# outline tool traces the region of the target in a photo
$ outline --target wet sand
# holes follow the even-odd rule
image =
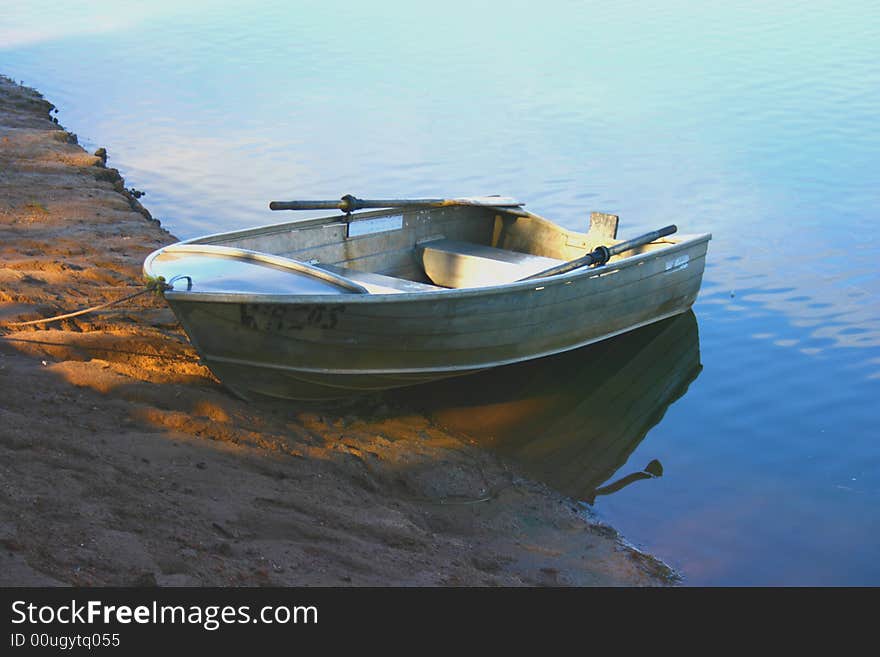
[[[139,289],[142,259],[153,249],[176,240],[156,223],[101,154],[89,155],[52,118],[54,108],[37,93],[0,77],[0,554],[0,585],[82,585],[663,585],[675,582],[670,570],[660,562],[627,546],[614,529],[596,522],[574,501],[528,478],[509,461],[432,422],[401,395],[385,394],[346,404],[245,403],[231,396],[203,366],[163,300],[146,295],[109,311],[37,327],[14,328],[3,323],[50,316],[115,299]]]

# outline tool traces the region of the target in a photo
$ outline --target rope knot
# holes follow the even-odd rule
[[[164,297],[164,292],[173,288],[168,284],[163,276],[155,276],[145,275],[144,278],[146,291],[151,292],[160,297]]]

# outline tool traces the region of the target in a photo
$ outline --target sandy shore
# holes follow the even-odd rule
[[[614,530],[593,521],[573,501],[523,476],[509,462],[436,425],[394,395],[371,397],[348,405],[302,406],[291,403],[246,404],[229,395],[203,366],[162,299],[143,296],[110,312],[88,315],[39,329],[0,327],[0,585],[664,585],[674,581],[665,565],[626,546]],[[88,155],[52,118],[54,108],[37,93],[0,76],[0,323],[44,317],[121,297],[139,288],[141,263],[148,252],[176,239],[152,220],[102,154]]]

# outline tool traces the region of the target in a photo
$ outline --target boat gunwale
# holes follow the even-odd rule
[[[246,292],[198,292],[179,290],[167,290],[164,296],[170,301],[189,301],[193,302],[291,304],[410,303],[417,300],[461,299],[490,296],[570,283],[585,277],[592,277],[612,270],[630,267],[659,256],[686,249],[712,239],[712,233],[685,234],[665,237],[659,243],[669,245],[665,248],[639,253],[595,267],[583,267],[567,272],[537,279],[523,280],[483,287],[438,289],[434,291],[391,293],[370,293],[355,281],[293,258],[264,252],[212,244],[217,239],[231,239],[269,235],[299,228],[321,226],[335,227],[349,222],[353,219],[378,217],[403,213],[404,208],[391,208],[348,215],[344,214],[303,219],[225,232],[220,232],[180,241],[158,249],[147,256],[142,267],[145,274],[154,275],[150,268],[154,259],[164,251],[182,249],[199,252],[198,247],[210,247],[258,255],[265,261],[309,274],[320,272],[333,278],[317,275],[326,280],[345,282],[345,286],[365,293],[345,294],[274,294]],[[542,216],[525,211],[528,216],[551,225],[563,231],[572,232]],[[505,208],[484,208],[494,214],[504,212]]]
[[[711,239],[711,233],[683,235],[682,241],[666,242],[667,248],[637,254],[596,267],[585,267],[540,279],[527,280],[475,288],[455,288],[433,291],[375,294],[285,294],[206,292],[171,290],[165,292],[166,298],[171,301],[214,302],[221,303],[246,303],[285,304],[292,303],[315,304],[408,303],[418,300],[462,299],[476,297],[485,297],[543,287],[561,285],[602,274],[609,271],[632,267],[664,255],[685,250]],[[289,258],[290,262],[301,262]]]

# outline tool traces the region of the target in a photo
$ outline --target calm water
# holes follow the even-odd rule
[[[623,236],[675,222],[684,232],[713,232],[704,284],[693,314],[593,349],[569,361],[512,370],[485,393],[487,379],[467,386],[465,397],[434,395],[437,418],[494,444],[553,485],[595,504],[593,508],[635,543],[681,569],[690,584],[880,584],[880,281],[876,232],[880,224],[880,17],[873,2],[754,2],[709,9],[694,3],[487,2],[399,3],[278,2],[207,9],[204,3],[0,3],[0,72],[38,88],[60,108],[60,121],[89,149],[104,145],[130,185],[146,191],[145,205],[179,237],[288,219],[265,209],[269,199],[498,194],[522,197],[530,209],[572,227],[583,227],[592,208],[620,213]],[[635,475],[656,459],[663,476]]]

